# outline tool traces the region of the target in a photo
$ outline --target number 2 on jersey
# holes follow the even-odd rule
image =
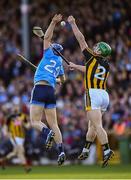
[[[104,76],[103,78],[102,75],[105,74],[106,70],[103,66],[98,66],[98,70],[102,71],[95,74],[95,78],[102,80],[104,80]]]
[[[44,68],[51,73],[55,72],[54,73],[54,76],[57,77],[59,73],[60,69],[60,67],[56,67],[56,72],[53,71],[53,67],[54,69],[56,65],[56,62],[54,60],[50,60],[50,62],[51,64],[45,66]]]

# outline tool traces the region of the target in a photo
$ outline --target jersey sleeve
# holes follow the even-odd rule
[[[53,50],[49,47],[48,49],[44,50],[43,55],[43,56],[48,58],[53,55]]]
[[[92,50],[88,48],[87,48],[83,50],[83,54],[85,58],[85,62],[87,62],[94,56]]]
[[[63,65],[61,65],[59,75],[57,76],[60,76],[64,75],[64,70]]]

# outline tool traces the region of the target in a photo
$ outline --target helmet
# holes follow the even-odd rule
[[[61,52],[63,49],[62,45],[55,43],[53,43],[52,46],[54,48],[58,51]],[[57,52],[53,51],[54,53],[54,54],[58,55]]]
[[[103,42],[99,42],[98,44],[97,42],[97,46],[99,50],[101,53],[101,55],[105,57],[111,55],[112,48],[111,50],[111,48],[107,43]]]

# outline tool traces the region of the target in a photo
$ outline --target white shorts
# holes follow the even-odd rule
[[[23,145],[24,143],[24,139],[19,137],[17,137],[13,138],[15,139],[11,138],[11,141],[14,146],[17,145]]]
[[[90,90],[86,90],[85,100],[85,104],[86,108],[87,111],[92,110],[100,109],[102,111],[106,111],[107,108],[109,104],[109,96],[107,92],[105,90],[101,89],[88,89]]]

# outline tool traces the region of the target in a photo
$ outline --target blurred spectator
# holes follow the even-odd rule
[[[117,123],[115,123],[113,128],[116,135],[120,136],[125,134],[126,126],[125,122],[123,122],[119,120]]]

